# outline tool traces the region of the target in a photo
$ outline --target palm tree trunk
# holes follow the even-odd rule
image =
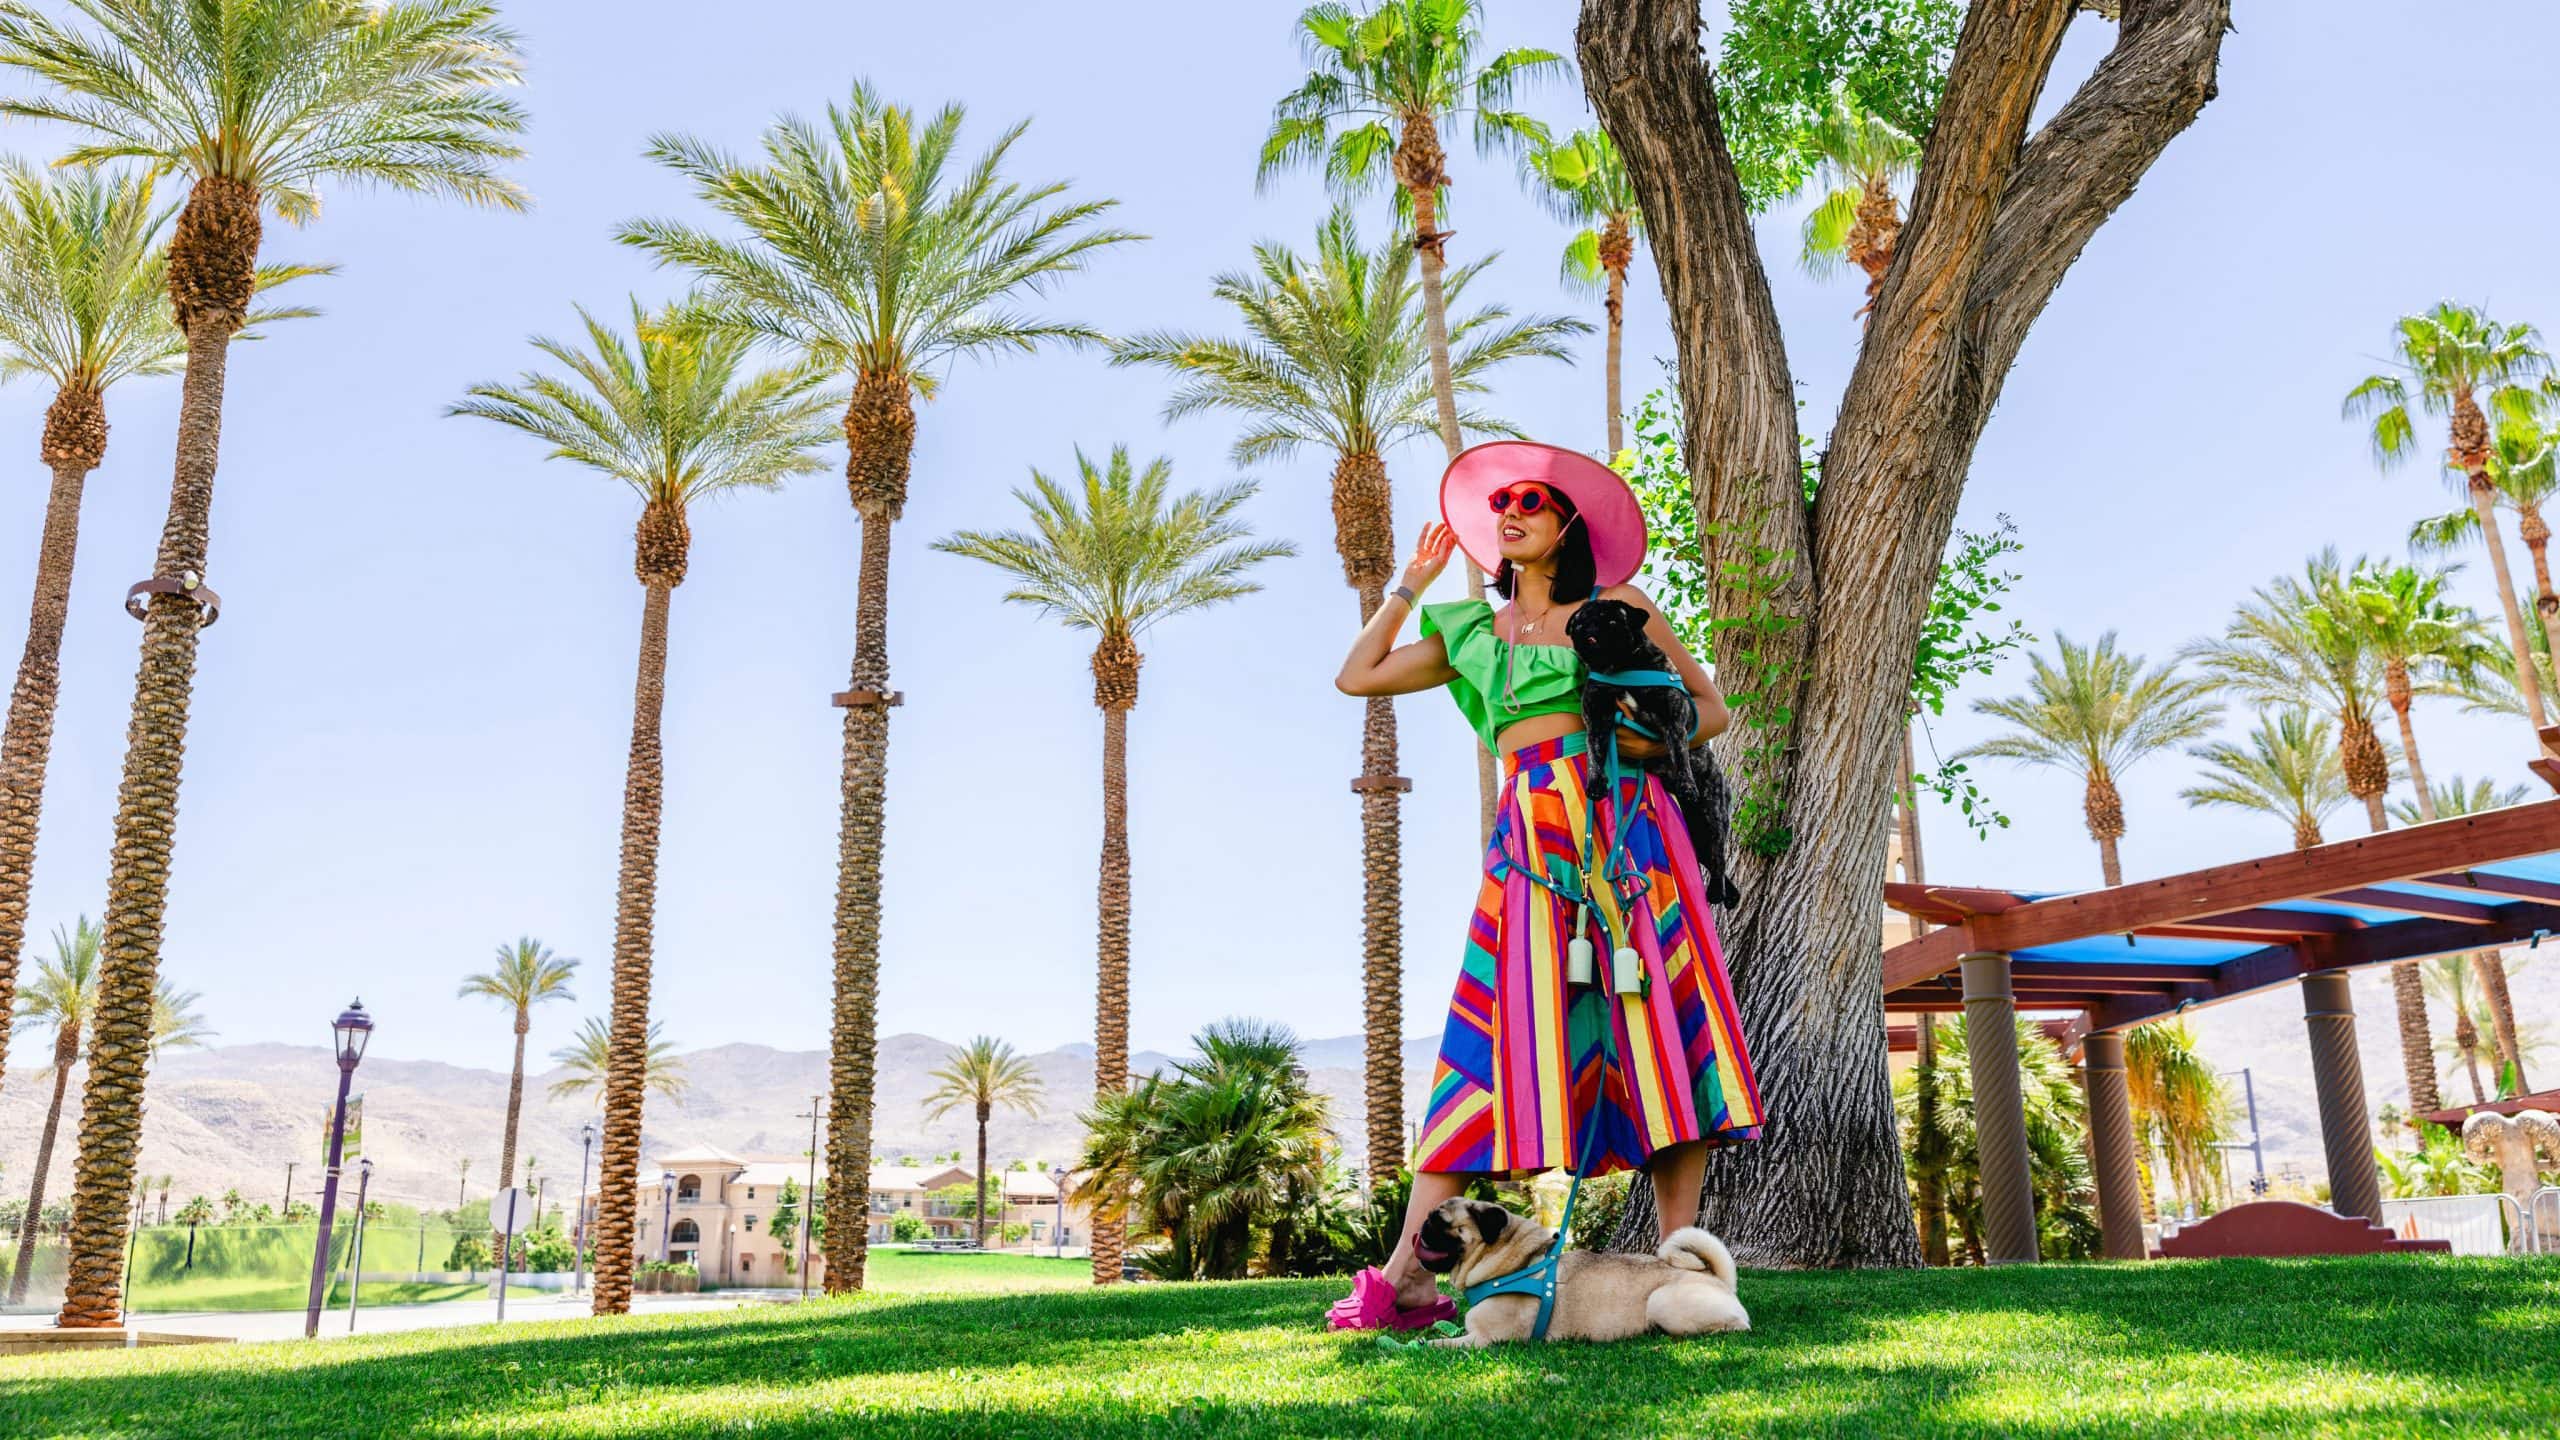
[[[2482,987],[2484,1000],[2492,1025],[2492,1036],[2500,1069],[2513,1068],[2516,1094],[2531,1092],[2522,1062],[2519,1036],[2502,951],[2485,949],[2471,955],[2474,972]]]
[[[66,1295],[57,1323],[64,1328],[107,1328],[119,1324],[126,1234],[124,1201],[134,1177],[185,740],[204,606],[191,594],[162,592],[148,598],[113,844],[99,983],[75,1171]],[[237,181],[199,180],[177,222],[168,265],[171,300],[188,341],[170,503],[155,562],[156,577],[180,583],[207,575],[210,513],[230,338],[240,327],[253,293],[260,222],[258,195]]]
[[[2117,843],[2126,831],[2121,795],[2112,777],[2103,766],[2091,766],[2086,778],[2084,797],[2084,823],[2099,847],[2104,885],[2110,888],[2121,885],[2122,879]]]
[[[1938,1094],[1938,1052],[1935,1016],[1924,1012],[1916,1020],[1918,1050],[1915,1069],[1915,1113],[1912,1166],[1918,1224],[1924,1265],[1942,1268],[1950,1264],[1945,1186],[1946,1142]]]
[[[1623,447],[1622,350],[1625,266],[1622,261],[1606,267],[1606,291],[1605,399],[1607,414],[1608,459],[1613,463]],[[1621,231],[1625,228],[1622,220],[1612,220],[1612,229]]]
[[[2517,669],[2517,684],[2525,702],[2529,723],[2538,730],[2548,721],[2537,672],[2495,512],[2495,491],[2484,466],[2469,469],[2468,493],[2495,579]]]
[[[2476,1025],[2468,1009],[2457,996],[2454,1007],[2456,1020],[2455,1043],[2464,1061],[2475,1100],[2475,1105],[2487,1103],[2489,1095],[2483,1084],[2478,1061],[2479,1051],[2479,1037]]]
[[[1392,786],[1397,767],[1398,733],[1392,700],[1374,696],[1365,702],[1362,735],[1362,797],[1364,1083],[1367,1167],[1372,1184],[1391,1182],[1407,1159],[1402,1110],[1403,1093],[1401,939],[1400,802]],[[1383,599],[1373,591],[1359,595],[1364,627]]]
[[[987,1132],[992,1106],[982,1101],[976,1108],[977,1126],[977,1152],[975,1210],[975,1236],[978,1247],[982,1250],[986,1248],[987,1230]]]
[[[848,490],[861,524],[855,647],[844,721],[838,887],[834,924],[828,1156],[830,1221],[826,1230],[824,1287],[831,1295],[861,1289],[868,1247],[868,1179],[875,1075],[882,860],[891,695],[887,629],[892,531],[903,506],[911,463],[915,424],[908,381],[903,375],[866,371],[859,376],[845,416]]]
[[[48,409],[41,452],[53,475],[39,549],[29,628],[0,743],[0,1017],[13,1013],[16,976],[24,944],[32,870],[59,685],[59,653],[66,626],[85,478],[102,458],[107,432],[99,393],[83,387],[60,390]],[[6,1033],[0,1033],[0,1062],[5,1062]]]
[[[2555,591],[2548,554],[2551,531],[2537,504],[2517,504],[2519,535],[2528,550],[2535,576],[2536,591],[2535,606],[2547,636],[2551,627],[2560,620],[2560,591]]]
[[[1131,887],[1127,827],[1127,708],[1103,708],[1102,808],[1103,834],[1099,867],[1095,1089],[1097,1097],[1124,1093],[1128,1079],[1129,964]],[[1097,1286],[1119,1283],[1125,1252],[1125,1220],[1102,1218],[1099,1205],[1089,1228],[1092,1277]]]
[[[503,1190],[513,1184],[515,1161],[524,1079],[524,1060],[530,1015],[519,1005],[515,1021],[513,1062],[503,1131],[499,1188]],[[492,1242],[493,1250],[504,1247],[506,1239],[504,1232],[493,1228]]]
[[[1406,116],[1394,161],[1395,172],[1412,203],[1424,314],[1425,335],[1438,424],[1448,458],[1454,460],[1465,446],[1454,398],[1443,278],[1446,234],[1436,227],[1437,190],[1447,182],[1436,122],[1428,112]],[[1477,755],[1481,839],[1490,840],[1495,820],[1497,779],[1494,757],[1481,749]],[[1467,563],[1469,597],[1482,600],[1486,592],[1486,575],[1469,556]]]
[[[2434,1052],[2418,961],[2407,961],[2392,966],[2391,978],[2404,1072],[2410,1092],[2410,1108],[2413,1113],[2431,1112],[2442,1108],[2435,1067]]]
[[[2391,706],[2395,713],[2403,744],[2404,758],[2411,782],[2415,789],[2418,809],[2422,823],[2433,822],[2437,817],[2432,790],[2426,777],[2411,718],[2412,704],[2405,663],[2393,660],[2387,668],[2387,672],[2396,672],[2396,678],[2389,680]]]
[[[628,1313],[635,1260],[636,1195],[646,1084],[656,874],[663,796],[662,710],[664,705],[671,584],[646,585],[621,833],[616,921],[594,1247],[593,1312],[600,1315]],[[509,1124],[510,1164],[514,1125]]]
[[[34,1157],[26,1209],[19,1225],[17,1251],[8,1289],[8,1303],[13,1306],[24,1304],[28,1293],[37,1234],[48,1178],[48,1173],[64,1103],[70,1067],[77,1055],[76,1030],[65,1031],[72,1043],[57,1045],[51,1098]]]

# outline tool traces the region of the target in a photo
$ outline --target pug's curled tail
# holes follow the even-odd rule
[[[1675,1232],[1662,1243],[1657,1252],[1658,1258],[1674,1267],[1711,1273],[1728,1286],[1734,1286],[1737,1278],[1735,1264],[1726,1246],[1710,1232],[1698,1227],[1685,1227]]]

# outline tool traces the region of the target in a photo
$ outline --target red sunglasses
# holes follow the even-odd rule
[[[1509,512],[1516,504],[1520,515],[1535,515],[1555,501],[1556,497],[1546,486],[1538,482],[1522,482],[1488,496],[1489,507],[1497,515]]]

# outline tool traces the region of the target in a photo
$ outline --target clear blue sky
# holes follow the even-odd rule
[[[270,227],[270,255],[343,264],[304,295],[329,313],[234,352],[210,573],[227,606],[202,652],[165,961],[228,1041],[314,1041],[351,992],[380,1014],[379,1053],[503,1066],[510,1039],[498,1013],[452,992],[500,941],[528,932],[587,962],[579,1000],[537,1020],[537,1055],[604,1006],[639,593],[631,572],[632,497],[491,426],[439,417],[468,383],[517,371],[527,336],[677,285],[609,238],[626,217],[693,211],[680,185],[639,158],[649,133],[675,127],[742,149],[778,110],[819,108],[860,74],[912,105],[965,102],[977,142],[1030,115],[1012,172],[1123,200],[1120,220],[1154,237],[1058,288],[1053,310],[1111,330],[1224,325],[1206,283],[1267,236],[1306,244],[1323,203],[1308,179],[1254,192],[1251,161],[1272,102],[1300,73],[1287,4],[1123,3],[1103,25],[1087,10],[1004,0],[971,11],[735,1],[709,26],[692,6],[514,5],[529,53],[531,215],[508,217],[344,193],[305,231]],[[2237,598],[2321,545],[2389,552],[2412,519],[2449,503],[2425,471],[2379,477],[2336,401],[2371,365],[2394,315],[2450,294],[2535,323],[2560,323],[2543,246],[2560,202],[2531,178],[2552,122],[2547,73],[2560,19],[2528,0],[2485,0],[2429,12],[2363,0],[2329,6],[2243,6],[2215,102],[2087,251],[2028,344],[1982,446],[1964,516],[2012,515],[2028,545],[2014,612],[2039,634],[2116,631],[2153,657],[2219,625]],[[995,577],[927,546],[955,528],[1007,524],[1025,472],[1123,441],[1201,486],[1229,479],[1224,421],[1160,424],[1161,381],[1059,353],[960,370],[920,416],[913,497],[899,530],[892,616],[897,684],[881,1029],[994,1034],[1034,1049],[1090,1037],[1099,732],[1082,639],[999,603]],[[1263,467],[1254,523],[1301,546],[1260,596],[1156,631],[1132,730],[1136,1043],[1169,1048],[1207,1019],[1248,1012],[1327,1036],[1357,1029],[1356,707],[1328,685],[1355,614],[1331,552],[1323,461]],[[698,513],[690,579],[675,596],[653,1010],[679,1044],[825,1042],[842,688],[850,652],[856,531],[837,473]],[[147,570],[166,496],[176,383],[156,380],[112,395],[113,444],[90,488],[32,921],[39,933],[100,906],[138,635],[118,599]],[[1408,1025],[1436,1033],[1476,876],[1469,736],[1443,698],[1405,700]],[[1932,813],[1933,876],[2031,887],[2096,882],[2072,782],[1993,769],[1986,778],[2019,827],[1980,844]],[[1519,195],[1506,166],[1459,153],[1452,254],[1504,253],[1484,288],[1528,309],[1586,306],[1553,280],[1562,231]],[[2154,874],[2281,847],[2280,826],[2183,810],[2189,761],[2168,756],[2128,777],[2127,873]],[[1852,362],[1857,290],[1794,269],[1796,215],[1777,214],[1763,236],[1810,424],[1820,430]],[[0,390],[17,479],[0,514],[0,614],[21,614],[42,510],[39,389]],[[1540,437],[1598,447],[1598,338],[1581,364],[1511,375],[1500,407]],[[2435,770],[2524,780],[2522,733],[2436,707],[2421,712]],[[1668,344],[1649,258],[1631,290],[1628,385],[1641,394]],[[1571,6],[1496,0],[1495,41],[1570,47]],[[1429,512],[1436,444],[1390,456],[1404,535]],[[2057,72],[2058,95],[2112,37],[2084,16]],[[1557,124],[1582,123],[1576,88],[1534,101]],[[0,141],[41,157],[54,138],[22,125]],[[1939,727],[1949,750],[1982,733],[1969,714]],[[2466,598],[2493,601],[2479,565]]]

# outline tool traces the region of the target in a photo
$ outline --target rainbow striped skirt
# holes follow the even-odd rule
[[[1633,898],[1623,902],[1607,883],[1594,886],[1594,938],[1603,985],[1609,972],[1609,933],[1629,936],[1648,978],[1643,993],[1588,1000],[1566,986],[1567,949],[1576,906],[1525,873],[1531,865],[1550,875],[1580,867],[1587,821],[1585,736],[1574,734],[1522,748],[1508,757],[1500,809],[1448,1019],[1414,1169],[1435,1172],[1502,1173],[1572,1166],[1593,1105],[1601,1107],[1588,1174],[1641,1168],[1656,1149],[1691,1141],[1727,1143],[1756,1138],[1764,1115],[1696,859],[1675,805],[1656,778],[1632,773],[1596,805],[1603,840],[1617,830],[1620,807],[1634,807],[1623,833]],[[1615,1043],[1603,1049],[1602,1016]]]

